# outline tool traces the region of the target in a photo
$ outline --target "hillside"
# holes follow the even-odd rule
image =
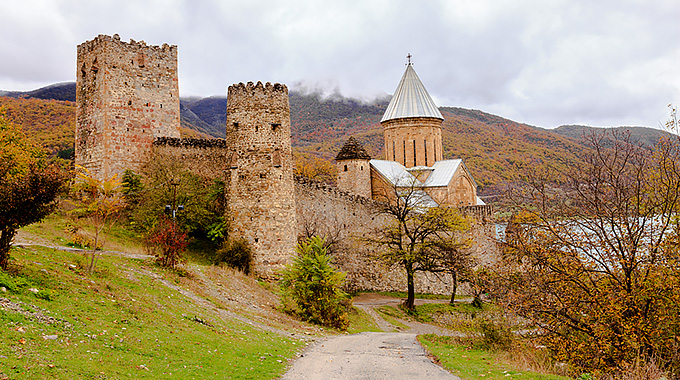
[[[563,136],[569,137],[580,140],[594,133],[599,134],[603,133],[606,131],[614,131],[618,133],[630,133],[634,140],[638,141],[646,146],[653,146],[663,137],[667,137],[671,135],[669,132],[663,130],[636,126],[625,126],[610,128],[601,128],[579,125],[564,125],[555,129],[554,132]]]
[[[518,167],[529,162],[544,162],[559,166],[567,162],[578,162],[585,148],[582,141],[584,133],[595,129],[583,126],[565,126],[552,130],[534,127],[480,111],[453,107],[440,107],[444,118],[443,132],[444,158],[463,158],[478,184],[481,195],[494,194],[503,182],[510,181],[516,176]],[[382,129],[379,123],[390,99],[381,99],[371,103],[335,96],[324,98],[320,94],[291,91],[289,95],[293,148],[297,157],[316,158],[331,162],[349,136],[355,136],[373,157],[382,158],[383,140]],[[4,105],[11,120],[21,125],[30,136],[54,152],[73,145],[75,105],[72,101],[56,101],[72,99],[75,83],[65,83],[27,92],[12,92],[10,97],[0,97],[0,106]],[[182,135],[194,137],[224,137],[224,126],[226,122],[226,97],[215,96],[206,98],[181,98],[180,105]],[[619,127],[629,131],[633,137],[650,145],[666,133],[655,129],[642,127]],[[51,98],[47,100],[32,99],[32,97]]]

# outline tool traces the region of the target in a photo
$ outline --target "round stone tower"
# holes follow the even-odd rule
[[[442,160],[442,147],[441,126],[444,119],[442,115],[420,80],[414,70],[409,55],[409,62],[406,69],[381,121],[384,131],[386,159],[399,162],[407,168],[418,166],[431,166],[437,161]]]
[[[291,132],[288,90],[284,84],[266,84],[249,82],[248,84],[239,83],[228,88],[227,105],[226,143],[229,150],[226,178],[228,206],[231,219],[231,238],[245,238],[253,249],[255,270],[262,277],[270,277],[287,263],[294,253],[297,241],[293,170],[291,146]]]
[[[372,197],[371,190],[370,164],[369,162],[371,158],[364,148],[354,137],[350,137],[336,157],[337,169],[338,173],[337,178],[337,185],[339,189],[355,195],[358,195],[369,199]]]

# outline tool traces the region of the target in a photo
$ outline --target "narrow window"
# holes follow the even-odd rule
[[[396,151],[395,145],[395,141],[393,141],[392,154],[393,152],[393,161],[396,161],[396,154],[395,149]]]
[[[275,149],[272,156],[272,162],[274,167],[280,167],[282,166],[281,161],[281,156],[280,151],[279,149]]]
[[[259,130],[259,126],[256,125],[255,128],[255,132],[258,132]]]
[[[425,160],[425,166],[428,166],[427,148],[427,142],[425,138],[424,142],[424,146]]]
[[[230,168],[233,169],[237,169],[238,167],[238,156],[237,152],[233,152],[230,159]]]
[[[413,143],[413,166],[417,166],[416,159],[416,141],[414,138]]]
[[[239,127],[239,123],[238,122],[234,122],[233,125],[234,128],[238,128]]]
[[[347,165],[344,165],[344,170],[345,172],[349,170],[348,169]]]
[[[363,171],[363,165],[361,165],[360,168],[361,171]]]
[[[403,142],[403,165],[406,166],[406,149],[405,144],[406,146],[405,139]]]
[[[130,99],[128,102],[128,105],[131,105],[132,103]]]

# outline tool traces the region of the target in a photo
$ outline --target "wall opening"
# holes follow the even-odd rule
[[[425,166],[428,166],[428,162],[427,149],[427,141],[428,140],[424,139],[424,150],[425,162]]]
[[[282,166],[281,159],[281,154],[279,149],[275,149],[272,156],[272,162],[274,167],[278,167],[277,168]]]
[[[413,166],[417,166],[416,157],[416,141],[414,138],[413,143]]]
[[[347,165],[344,165],[344,170],[345,172],[349,170],[348,169]]]

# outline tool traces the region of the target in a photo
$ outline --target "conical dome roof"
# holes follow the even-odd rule
[[[364,148],[354,137],[350,137],[336,157],[336,161],[344,160],[349,159],[364,159],[368,160],[372,158],[371,157]]]
[[[425,88],[413,68],[411,63],[409,63],[403,76],[381,120],[383,122],[394,119],[412,117],[431,117],[445,120]]]

